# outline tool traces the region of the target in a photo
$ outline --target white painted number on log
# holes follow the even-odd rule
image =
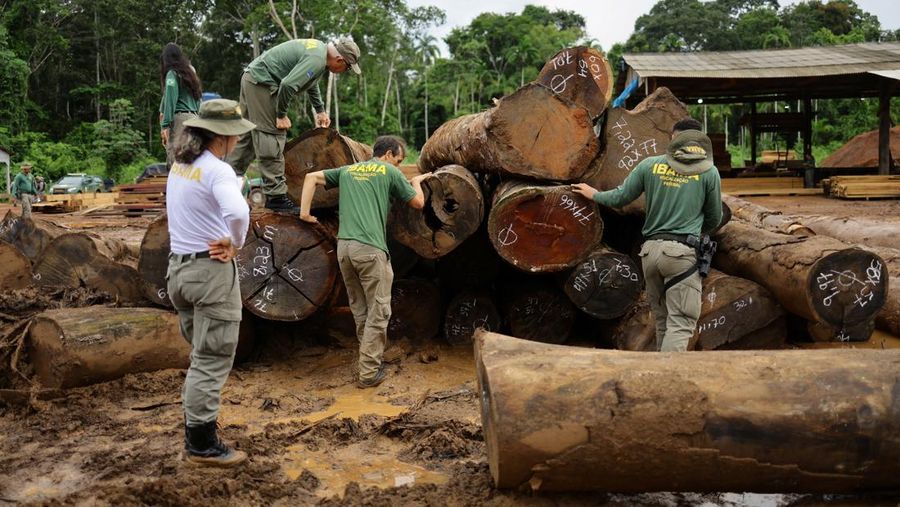
[[[157,295],[159,299],[163,300],[167,298],[167,294],[166,290],[161,288],[161,289],[158,290]]]
[[[594,212],[586,213],[588,210],[588,205],[580,206],[572,196],[565,194],[561,194],[561,204],[564,209],[570,211],[575,219],[582,225],[586,225],[589,223]]]
[[[263,234],[263,238],[269,241],[273,241],[277,232],[277,228],[271,225],[266,225]]]

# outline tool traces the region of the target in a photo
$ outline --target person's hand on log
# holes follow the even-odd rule
[[[330,115],[326,112],[316,113],[315,119],[316,127],[320,127],[325,128],[329,127],[331,124]]]
[[[314,216],[308,213],[301,213],[299,218],[305,222],[316,224],[319,223],[317,217]]]
[[[593,199],[593,196],[599,191],[591,186],[585,183],[577,183],[571,185],[571,189],[577,193],[589,199]]]
[[[283,117],[276,118],[276,128],[283,130],[287,130],[291,128],[292,124],[290,119],[287,116]]]
[[[216,260],[223,262],[229,262],[237,255],[237,249],[232,244],[230,237],[225,237],[214,241],[208,242],[210,258]]]

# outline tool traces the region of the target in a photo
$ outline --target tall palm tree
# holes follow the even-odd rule
[[[425,99],[424,104],[425,140],[427,141],[429,137],[429,119],[428,115],[429,109],[428,78],[428,74],[429,70],[436,60],[440,53],[437,44],[437,39],[433,36],[429,34],[424,34],[416,41],[415,51],[419,58],[419,63],[423,66],[424,88]]]

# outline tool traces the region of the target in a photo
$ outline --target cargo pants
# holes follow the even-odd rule
[[[286,131],[276,128],[277,87],[273,90],[272,85],[257,82],[246,71],[241,78],[240,105],[243,117],[256,125],[255,129],[241,136],[234,150],[226,160],[234,169],[237,175],[242,176],[255,157],[259,160],[259,167],[263,180],[263,192],[268,196],[287,194],[284,157],[283,153],[286,141]]]
[[[186,376],[182,394],[182,402],[187,426],[196,426],[216,420],[219,413],[221,390],[231,370],[238,341],[242,303],[235,261],[224,263],[213,259],[170,255],[166,278],[169,296],[179,316],[181,332],[192,348],[191,363]]]
[[[665,291],[664,286],[666,281],[685,272],[697,263],[695,248],[675,241],[661,240],[647,240],[642,246],[640,254],[646,286],[646,291],[656,327],[656,348],[661,351],[686,351],[694,332],[701,308],[701,276],[696,272]]]
[[[356,326],[356,332],[359,343],[359,360],[358,365],[359,379],[365,382],[373,379],[382,363],[387,339],[387,329],[391,314],[391,289],[394,275],[388,254],[381,249],[353,240],[338,240],[337,251],[339,265],[349,298],[349,302]]]
[[[23,218],[31,218],[32,214],[32,205],[36,195],[29,193],[21,193],[18,199],[21,204],[22,209],[21,216]]]

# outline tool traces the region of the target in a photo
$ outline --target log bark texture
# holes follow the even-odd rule
[[[822,236],[802,237],[777,234],[748,225],[732,222],[717,232],[718,249],[715,259],[716,267],[729,274],[749,279],[766,287],[786,310],[808,320],[832,326],[837,336],[841,329],[850,328],[874,317],[883,306],[888,289],[888,274],[883,260],[873,253],[850,247],[840,241]]]
[[[536,81],[550,89],[556,94],[588,110],[593,118],[598,118],[607,108],[611,99],[614,85],[612,71],[607,59],[599,50],[584,45],[563,49],[547,62],[541,70]]]
[[[900,249],[900,222],[894,221],[844,217],[798,215],[790,217],[818,234],[825,235],[850,243],[870,246]]]
[[[531,342],[481,331],[475,337],[476,370],[482,401],[482,420],[490,470],[497,488],[529,487],[539,491],[593,490],[623,492],[679,491],[806,492],[828,493],[897,490],[900,476],[900,350],[723,351],[712,354],[659,353],[655,354],[573,348]]]
[[[418,164],[420,172],[430,172],[449,164],[458,164],[473,171],[498,173],[511,176],[560,181],[572,181],[580,179],[599,151],[599,142],[594,132],[590,113],[582,107],[556,95],[549,89],[539,84],[532,83],[524,86],[514,93],[502,99],[497,106],[484,112],[465,116],[449,121],[437,129],[422,148]]]
[[[21,289],[26,287],[32,283],[32,266],[30,261],[21,251],[11,244],[0,239],[0,286],[5,290]]]
[[[603,223],[596,203],[572,191],[569,186],[536,186],[521,182],[510,181],[499,186],[495,192],[487,224],[488,235],[500,257],[521,270],[529,272],[557,272],[573,267],[584,259],[598,244],[602,235]]]
[[[676,122],[689,117],[686,107],[666,87],[660,87],[633,109],[615,108],[610,110],[606,118],[603,134],[605,141],[603,151],[592,164],[583,179],[599,190],[610,190],[620,185],[640,161],[653,156],[664,155],[671,138],[672,128]],[[623,213],[643,215],[645,201],[643,196],[622,209]]]
[[[505,291],[506,296],[501,300],[501,310],[511,333],[519,338],[557,344],[565,343],[570,337],[575,321],[576,311],[575,307],[562,291],[553,285],[536,282],[525,283],[508,286]]]
[[[0,224],[0,239],[9,242],[18,248],[32,263],[36,262],[54,239],[62,235],[77,232],[45,220],[32,218],[26,219],[8,212]],[[89,232],[79,232],[94,243],[97,250],[100,254],[113,261],[130,262],[128,258],[130,251],[127,245],[122,241],[110,238],[104,238]]]
[[[795,218],[739,198],[726,194],[722,194],[723,203],[729,207],[732,215],[737,218],[757,227],[773,232],[801,236],[812,236],[817,234]]]
[[[299,203],[305,175],[311,172],[344,166],[372,158],[372,148],[340,134],[332,128],[315,128],[304,133],[287,143],[284,149],[285,173],[289,195],[295,202]],[[334,207],[338,205],[339,192],[337,188],[326,190],[320,186],[316,189],[311,205],[312,209]]]
[[[430,339],[437,335],[440,329],[441,319],[443,310],[440,291],[434,283],[424,279],[412,278],[395,280],[391,289],[391,316],[388,326],[388,336],[390,340],[406,339],[416,342]]]
[[[488,292],[475,290],[461,292],[454,297],[447,306],[444,321],[444,334],[448,342],[455,345],[470,343],[476,330],[480,328],[490,331],[499,330],[501,325],[501,316],[493,299]]]
[[[593,252],[570,273],[563,284],[563,290],[568,297],[579,309],[592,316],[601,319],[613,319],[623,316],[640,296],[643,286],[643,278],[641,269],[633,259],[627,255],[602,247]]]
[[[331,231],[320,225],[309,224],[300,220],[298,216],[254,210],[251,214],[251,224],[246,243],[236,258],[244,307],[252,313],[264,319],[286,321],[300,321],[332,302],[339,273],[334,236]]]
[[[434,177],[423,181],[422,185],[425,199],[425,207],[421,210],[416,210],[402,203],[397,203],[392,209],[389,229],[396,240],[412,249],[421,257],[432,259],[442,257],[457,247],[467,238],[478,230],[484,217],[484,199],[478,182],[466,168],[456,165],[449,165],[434,172]]]
[[[144,282],[145,295],[152,303],[172,309],[172,303],[167,292],[167,281],[165,277],[168,265],[168,256],[170,252],[170,239],[168,229],[167,215],[163,213],[149,224],[141,243],[137,270],[140,274]]]
[[[153,371],[168,368],[185,368],[189,365],[190,347],[181,335],[177,316],[164,310],[145,308],[109,308],[97,306],[73,309],[49,310],[38,315],[29,331],[29,354],[39,380],[43,386],[65,388],[82,386],[114,379],[130,373]]]

